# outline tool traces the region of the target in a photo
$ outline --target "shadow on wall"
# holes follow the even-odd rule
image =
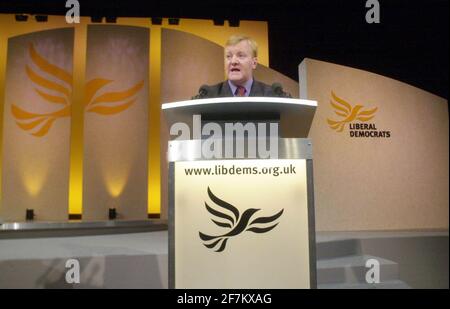
[[[0,288],[34,288],[57,289],[88,289],[111,288],[134,288],[159,289],[168,287],[167,272],[168,264],[166,255],[112,255],[110,256],[82,257],[74,259],[79,260],[80,276],[80,283],[67,283],[66,278],[66,272],[75,268],[66,268],[65,266],[67,259],[37,260],[13,260],[0,263],[0,271],[2,275],[0,279]]]
[[[399,279],[405,282],[414,289],[449,289],[449,236],[436,236],[434,237],[419,237],[397,238],[367,239],[361,241],[362,250],[367,254],[379,255],[385,258],[396,261],[399,265]]]

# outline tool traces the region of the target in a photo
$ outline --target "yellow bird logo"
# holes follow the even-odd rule
[[[30,58],[37,68],[55,78],[58,82],[50,80],[34,71],[30,66],[26,65],[25,69],[28,77],[34,84],[41,88],[34,88],[35,92],[47,102],[58,105],[60,108],[53,112],[47,113],[33,113],[22,109],[16,105],[12,104],[11,109],[12,114],[16,120],[16,124],[22,129],[30,132],[33,136],[40,137],[46,135],[54,122],[58,119],[70,116],[70,110],[72,90],[72,75],[68,72],[50,63],[41,56],[37,52],[31,43],[29,49]]]
[[[90,80],[86,85],[85,100],[85,107],[87,112],[92,112],[103,115],[110,115],[117,114],[127,109],[136,101],[136,97],[129,100],[128,99],[135,95],[144,85],[144,81],[141,81],[127,90],[120,92],[108,92],[95,97],[95,95],[101,88],[114,81],[110,80],[98,78]]]
[[[53,104],[57,104],[61,108],[49,113],[37,113],[27,111],[13,104],[11,106],[11,113],[16,120],[16,124],[22,129],[37,137],[45,136],[55,121],[61,118],[70,117],[71,113],[71,102],[73,83],[73,79],[72,74],[61,68],[49,62],[37,52],[31,43],[29,49],[30,58],[39,70],[48,74],[53,77],[56,81],[51,80],[34,71],[30,66],[26,65],[25,69],[28,77],[38,87],[34,88],[35,92],[47,102]],[[86,112],[91,112],[103,115],[111,115],[120,113],[127,109],[136,101],[136,97],[132,98],[144,86],[144,81],[139,82],[127,90],[119,92],[108,92],[98,95],[99,90],[114,81],[100,78],[95,78],[86,83],[84,105]]]
[[[364,106],[359,104],[352,107],[349,103],[342,99],[336,96],[332,90],[331,93],[332,99],[330,101],[331,106],[335,108],[335,113],[339,116],[345,118],[340,121],[336,121],[331,119],[327,119],[328,123],[332,129],[338,132],[342,132],[344,128],[345,124],[357,120],[364,122],[371,120],[375,115],[374,115],[378,108],[377,107],[370,110],[362,110]]]

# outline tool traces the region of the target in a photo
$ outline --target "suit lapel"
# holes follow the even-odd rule
[[[228,81],[226,81],[222,83],[221,88],[219,92],[219,96],[222,97],[232,97],[234,96],[228,83]]]
[[[253,97],[262,96],[263,96],[263,92],[262,85],[260,83],[255,80],[254,79],[252,85],[251,90],[249,96]]]

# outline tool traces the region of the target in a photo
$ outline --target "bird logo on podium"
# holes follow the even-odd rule
[[[343,120],[337,121],[331,119],[327,119],[328,124],[329,124],[331,129],[335,130],[338,132],[342,132],[346,123],[352,122],[356,120],[363,122],[371,120],[375,115],[374,115],[378,108],[376,107],[370,110],[362,110],[364,106],[358,104],[353,107],[349,103],[335,95],[334,91],[331,91],[332,100],[330,100],[330,105],[335,108],[335,113],[339,116],[344,118]]]
[[[244,232],[251,232],[260,234],[269,232],[276,227],[279,223],[274,223],[283,213],[285,209],[281,209],[279,212],[272,216],[266,217],[259,217],[253,218],[256,213],[262,209],[252,208],[246,209],[241,215],[239,211],[236,207],[221,199],[214,195],[209,186],[207,190],[209,198],[219,207],[220,211],[210,206],[205,202],[206,211],[218,219],[210,219],[218,226],[229,230],[221,235],[215,236],[209,235],[199,232],[200,239],[204,242],[204,246],[217,252],[221,252],[225,250],[227,243],[230,238],[236,237]]]

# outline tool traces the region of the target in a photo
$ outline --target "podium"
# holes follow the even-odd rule
[[[307,137],[317,105],[315,101],[282,98],[254,97],[227,97],[176,102],[163,104],[162,108],[171,136],[168,147],[169,189],[168,205],[169,227],[169,288],[316,288],[316,272],[312,143]]]

